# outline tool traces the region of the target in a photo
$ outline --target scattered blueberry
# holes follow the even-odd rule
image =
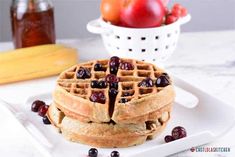
[[[86,68],[80,67],[77,73],[77,78],[80,79],[84,79],[92,77],[91,76],[91,75],[90,71]]]
[[[164,139],[166,143],[171,142],[175,140],[172,136],[168,135],[167,136],[166,135]]]
[[[110,67],[119,67],[120,62],[120,58],[116,56],[114,56],[110,58],[110,64],[109,62]]]
[[[94,65],[94,70],[97,71],[103,71],[104,69],[102,66],[102,64],[98,63]]]
[[[95,91],[97,92],[93,92],[90,97],[90,100],[93,102],[101,103],[104,104],[106,99],[104,93],[101,91]]]
[[[95,148],[91,148],[88,152],[88,156],[91,157],[97,157],[98,155],[98,150]]]
[[[153,80],[151,78],[147,78],[143,80],[137,85],[140,87],[153,87],[154,85]]]
[[[92,81],[91,82],[91,87],[94,88],[106,88],[107,87],[107,83],[108,82],[104,81],[100,80],[102,81],[94,80]]]
[[[43,117],[45,116],[48,110],[49,106],[47,105],[43,105],[45,106],[41,106],[38,111],[38,114]]]
[[[120,64],[120,58],[116,56],[114,56],[110,58],[109,66],[110,68],[110,72],[111,74],[115,74],[116,76],[118,69],[118,68]]]
[[[169,73],[163,73],[161,74],[167,77],[167,79],[170,79],[169,75],[167,74]]]
[[[112,97],[117,97],[115,96],[119,93],[118,92],[116,89],[112,88],[109,90],[109,96]]]
[[[43,119],[42,119],[44,124],[47,125],[51,124],[51,123],[46,115],[45,117],[44,115]]]
[[[107,85],[106,81],[99,81],[98,86],[100,88],[106,88],[107,86]]]
[[[180,126],[175,127],[172,131],[172,136],[175,140],[183,138],[187,136],[187,134],[185,128]]]
[[[125,103],[129,101],[128,100],[127,98],[121,98],[119,102],[121,103]]]
[[[118,77],[116,75],[112,74],[108,74],[105,79],[106,81],[106,82],[110,83],[114,83],[119,81]]]
[[[98,150],[95,148],[90,148],[88,152],[88,157],[97,157],[98,155]],[[110,157],[120,157],[120,153],[117,151],[112,151],[110,155]]]
[[[114,82],[109,84],[110,88],[118,89],[118,82]]]
[[[165,87],[171,84],[170,83],[170,82],[167,76],[165,75],[161,75],[161,76],[157,78],[156,82],[156,86],[159,87]]]
[[[122,62],[120,65],[120,69],[125,70],[133,70],[134,68],[132,64],[128,62]]]
[[[110,156],[113,157],[120,157],[120,155],[118,151],[112,151]]]
[[[33,102],[31,106],[31,111],[35,112],[39,112],[38,111],[41,106],[45,106],[46,105],[45,102],[38,100],[37,100]]]
[[[116,75],[118,70],[118,66],[110,66],[110,72],[111,74],[115,74]]]
[[[99,82],[97,80],[93,80],[92,82],[91,80],[91,88],[98,88],[99,86]]]

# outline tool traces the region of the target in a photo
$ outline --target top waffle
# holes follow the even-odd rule
[[[109,60],[98,60],[76,65],[65,71],[58,77],[56,90],[53,95],[54,97],[54,102],[58,108],[64,112],[66,116],[74,118],[86,122],[110,122],[111,120],[117,123],[137,123],[151,119],[151,113],[155,113],[156,111],[173,102],[174,98],[174,91],[169,76],[161,69],[152,64],[131,59],[120,59],[117,57],[113,57]]]

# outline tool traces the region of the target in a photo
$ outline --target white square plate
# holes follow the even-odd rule
[[[99,153],[99,157],[106,157],[110,156],[111,151],[115,150],[119,151],[122,157],[140,157],[147,156],[149,157],[164,156],[179,152],[190,148],[196,146],[208,143],[218,138],[223,135],[235,125],[235,112],[234,108],[194,87],[180,79],[175,77],[174,81],[177,86],[195,95],[199,100],[199,104],[194,108],[186,108],[177,104],[174,105],[171,119],[164,132],[154,140],[151,140],[141,145],[127,148],[115,149],[98,149]],[[45,156],[50,157],[86,157],[88,150],[92,147],[85,145],[71,142],[64,139],[61,134],[59,134],[53,126],[49,125],[45,126],[42,122],[42,118],[35,113],[31,112],[31,103],[37,99],[45,101],[49,105],[52,101],[51,94],[45,94],[41,95],[36,95],[28,98],[25,104],[20,107],[21,114],[16,117],[26,129],[29,133],[29,135],[34,143]],[[168,143],[164,143],[164,136],[170,134],[172,129],[176,126],[182,126],[186,128],[188,136],[185,138]]]

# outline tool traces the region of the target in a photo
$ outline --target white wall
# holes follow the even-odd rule
[[[193,18],[191,22],[183,27],[183,31],[201,31],[214,30],[235,29],[235,0],[171,0],[171,4],[176,2],[180,2],[180,3],[188,8]],[[86,31],[86,24],[88,21],[99,17],[99,6],[100,0],[53,0],[55,8],[55,16],[56,22],[57,38],[82,38],[87,37],[92,35]],[[11,40],[10,22],[9,13],[9,7],[11,0],[0,0],[0,41],[7,41]]]

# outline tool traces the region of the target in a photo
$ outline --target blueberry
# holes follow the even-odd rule
[[[116,75],[118,70],[118,66],[110,66],[110,72],[111,74],[115,74]]]
[[[116,76],[118,69],[118,68],[120,64],[120,58],[116,56],[112,56],[114,57],[111,57],[109,64],[110,69],[110,73],[113,74],[115,74]]]
[[[31,106],[31,111],[35,112],[39,112],[38,111],[41,106],[45,106],[46,105],[45,102],[38,100],[37,100],[33,102]]]
[[[167,74],[169,73],[163,73],[161,74],[167,77],[167,79],[170,79],[169,75]]]
[[[97,71],[103,71],[104,70],[101,64],[99,63],[98,63],[94,65],[94,70]]]
[[[77,74],[77,78],[84,79],[85,79],[85,74],[86,76],[85,71],[86,70],[81,69],[79,70],[78,70]]]
[[[91,80],[91,88],[98,88],[99,86],[99,82],[97,80],[93,80],[92,82]]]
[[[98,86],[100,88],[106,88],[107,86],[107,85],[106,81],[99,81]]]
[[[43,119],[42,119],[44,124],[47,125],[51,124],[51,123],[46,115],[45,117],[44,115]]]
[[[186,137],[187,135],[185,128],[180,126],[175,127],[172,131],[172,136],[175,140]]]
[[[90,97],[90,99],[92,102],[96,102],[99,103],[104,104],[106,99],[104,93],[101,91],[95,91],[97,92],[93,92]]]
[[[120,65],[120,69],[125,70],[133,70],[134,68],[132,64],[128,62],[122,62]]]
[[[119,102],[121,103],[125,103],[129,101],[128,100],[127,98],[121,98]]]
[[[161,76],[157,78],[156,82],[156,86],[159,87],[165,87],[171,84],[170,83],[170,82],[167,76],[165,75],[161,75]]]
[[[153,80],[151,78],[147,78],[143,80],[137,85],[140,87],[153,87],[154,85]]]
[[[45,116],[48,110],[49,106],[47,105],[43,105],[45,106],[41,106],[38,111],[38,114],[43,117]]]
[[[111,83],[115,83],[119,82],[119,80],[117,76],[113,74],[108,74],[105,79],[106,82]]]
[[[113,157],[120,157],[120,155],[118,151],[112,151],[110,156]]]
[[[112,97],[117,97],[115,96],[119,93],[118,92],[116,89],[112,88],[109,90],[109,96]]]
[[[109,62],[110,68],[112,65],[112,67],[116,66],[114,67],[119,67],[120,62],[120,58],[116,56],[114,56],[110,58],[110,64]]]
[[[88,156],[91,157],[97,157],[98,155],[98,150],[95,148],[91,148],[88,152]]]
[[[175,140],[172,136],[168,135],[167,136],[166,135],[164,139],[166,143],[171,142]]]
[[[84,79],[92,77],[91,76],[91,75],[90,71],[86,68],[80,67],[77,73],[77,78],[80,79]]]
[[[118,83],[116,82],[111,83],[109,84],[110,86],[110,88],[118,89]]]

